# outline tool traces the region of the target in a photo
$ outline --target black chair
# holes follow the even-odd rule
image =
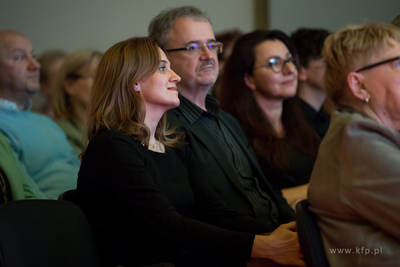
[[[91,231],[85,216],[78,206],[70,202],[54,200],[19,200],[9,202],[0,206],[0,266],[7,267],[93,267],[97,267],[101,266]]]
[[[78,198],[76,189],[72,189],[67,191],[66,191],[61,194],[58,198],[58,200],[68,201],[74,203],[74,204],[78,204]]]
[[[72,189],[62,193],[58,198],[58,200],[65,201],[73,203],[77,205],[79,204],[79,201],[76,189]],[[140,266],[143,267],[173,267],[175,266],[171,263],[167,262],[163,263],[160,263],[152,265]],[[125,267],[122,265],[118,265],[120,266],[115,266],[118,267]]]
[[[327,267],[329,266],[324,249],[324,247],[319,228],[317,224],[315,215],[310,212],[308,208],[309,204],[307,200],[303,200],[296,204],[297,226],[297,230],[298,232],[300,245],[302,250],[307,267]]]

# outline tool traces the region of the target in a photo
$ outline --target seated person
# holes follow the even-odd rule
[[[91,90],[94,76],[96,72],[98,63],[103,53],[93,49],[82,49],[74,52],[66,57],[57,75],[53,90],[53,105],[55,121],[65,133],[69,142],[79,156],[88,143],[84,137],[85,126],[87,121],[87,106],[90,100]]]
[[[299,100],[296,95],[298,82],[297,57],[296,51],[286,34],[278,30],[257,30],[241,36],[235,43],[231,56],[226,64],[219,91],[220,99],[220,107],[235,117],[242,125],[248,134],[258,160],[264,173],[272,184],[281,190],[288,203],[294,208],[298,201],[306,198],[308,185],[320,141],[319,136],[306,120],[302,114]]]
[[[214,84],[218,76],[218,56],[223,50],[223,45],[216,41],[209,17],[204,11],[192,6],[183,6],[170,9],[165,9],[152,19],[148,28],[149,36],[154,37],[165,51],[173,69],[182,79],[177,85],[180,102],[179,106],[168,111],[168,123],[178,126],[181,131],[185,132],[185,139],[194,154],[203,167],[202,171],[210,184],[229,207],[239,212],[251,216],[276,228],[281,224],[295,220],[295,213],[282,196],[281,192],[270,184],[269,178],[263,174],[248,138],[237,120],[219,108],[217,100],[209,94],[211,88]]]
[[[202,167],[198,165],[187,145],[181,142],[182,136],[171,129],[166,129],[166,111],[179,105],[177,85],[181,78],[171,70],[169,60],[153,39],[143,37],[129,39],[116,44],[107,50],[100,62],[93,86],[92,100],[89,106],[88,135],[89,145],[83,153],[77,188],[78,200],[90,223],[101,255],[106,266],[137,266],[153,264],[159,262],[170,262],[177,266],[243,266],[252,258],[266,258],[282,264],[304,266],[301,255],[296,232],[292,231],[295,226],[295,222],[284,224],[276,229],[249,216],[240,214],[227,207],[206,181]],[[271,235],[260,235],[271,231]]]
[[[30,111],[32,95],[39,90],[39,64],[32,56],[32,46],[29,40],[20,33],[12,30],[0,30],[0,132],[6,136],[20,163],[46,198],[55,199],[63,192],[76,187],[77,174],[80,164],[78,157],[68,142],[64,133],[52,120],[47,117]]]
[[[329,97],[339,109],[332,114],[329,128],[320,146],[310,183],[308,195],[311,211],[316,214],[330,266],[400,266],[400,133],[400,51],[400,29],[391,24],[381,23],[368,24],[348,26],[328,36],[325,42],[323,53],[327,66],[324,82]]]
[[[32,106],[31,111],[39,113],[47,116],[53,119],[54,118],[53,107],[51,101],[54,86],[55,78],[64,60],[67,55],[64,51],[60,50],[49,50],[42,53],[37,59],[40,65],[40,92],[33,95],[32,100]]]
[[[299,59],[298,91],[298,95],[301,101],[301,106],[306,119],[316,131],[321,138],[323,138],[329,126],[330,119],[330,115],[332,108],[327,109],[327,103],[331,102],[326,100],[326,92],[323,87],[323,77],[326,68],[324,59],[321,54],[325,38],[330,34],[327,30],[318,28],[300,28],[290,35],[290,37],[297,51]]]

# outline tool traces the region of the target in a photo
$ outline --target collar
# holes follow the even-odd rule
[[[25,108],[21,111],[17,103],[14,102],[6,99],[1,99],[0,97],[0,109],[12,111],[22,112],[23,111],[30,111],[30,110],[32,106],[32,100],[30,99],[27,104]]]
[[[12,111],[20,112],[20,109],[19,109],[17,104],[14,102],[4,99],[0,99],[0,109],[11,111]]]
[[[211,116],[215,117],[216,120],[218,120],[218,111],[219,111],[218,107],[219,103],[218,100],[213,97],[209,94],[206,97],[205,103],[206,105],[207,111],[205,111],[189,100],[180,94],[179,93],[180,105],[176,108],[180,110],[183,115],[188,121],[191,125],[192,124],[198,120],[202,115]]]

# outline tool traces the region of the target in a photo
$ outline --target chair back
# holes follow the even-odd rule
[[[314,214],[310,212],[308,208],[309,204],[307,199],[301,201],[296,205],[297,227],[300,245],[302,250],[307,267],[328,267],[329,265],[326,256],[323,243],[318,225]]]
[[[0,266],[7,267],[55,267],[97,267],[101,266],[91,231],[85,216],[78,206],[72,203],[66,201],[52,200],[22,200],[12,201],[0,206]]]
[[[70,190],[63,192],[58,198],[58,200],[68,201],[78,205],[78,197],[77,190],[75,189],[70,189]]]

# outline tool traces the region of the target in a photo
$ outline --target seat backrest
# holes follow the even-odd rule
[[[302,250],[307,267],[327,267],[329,266],[324,249],[324,247],[319,228],[314,214],[310,212],[308,208],[309,204],[307,199],[301,201],[296,205],[297,227],[299,238],[300,245]]]
[[[66,201],[52,200],[36,200],[22,200],[12,201],[0,206],[0,260],[3,267],[89,267],[96,267],[100,266],[100,262],[90,228],[85,216],[78,206],[72,203]]]
[[[77,191],[76,189],[73,189],[66,191],[61,194],[58,198],[58,200],[68,201],[74,203],[74,204],[78,204],[78,198]]]

